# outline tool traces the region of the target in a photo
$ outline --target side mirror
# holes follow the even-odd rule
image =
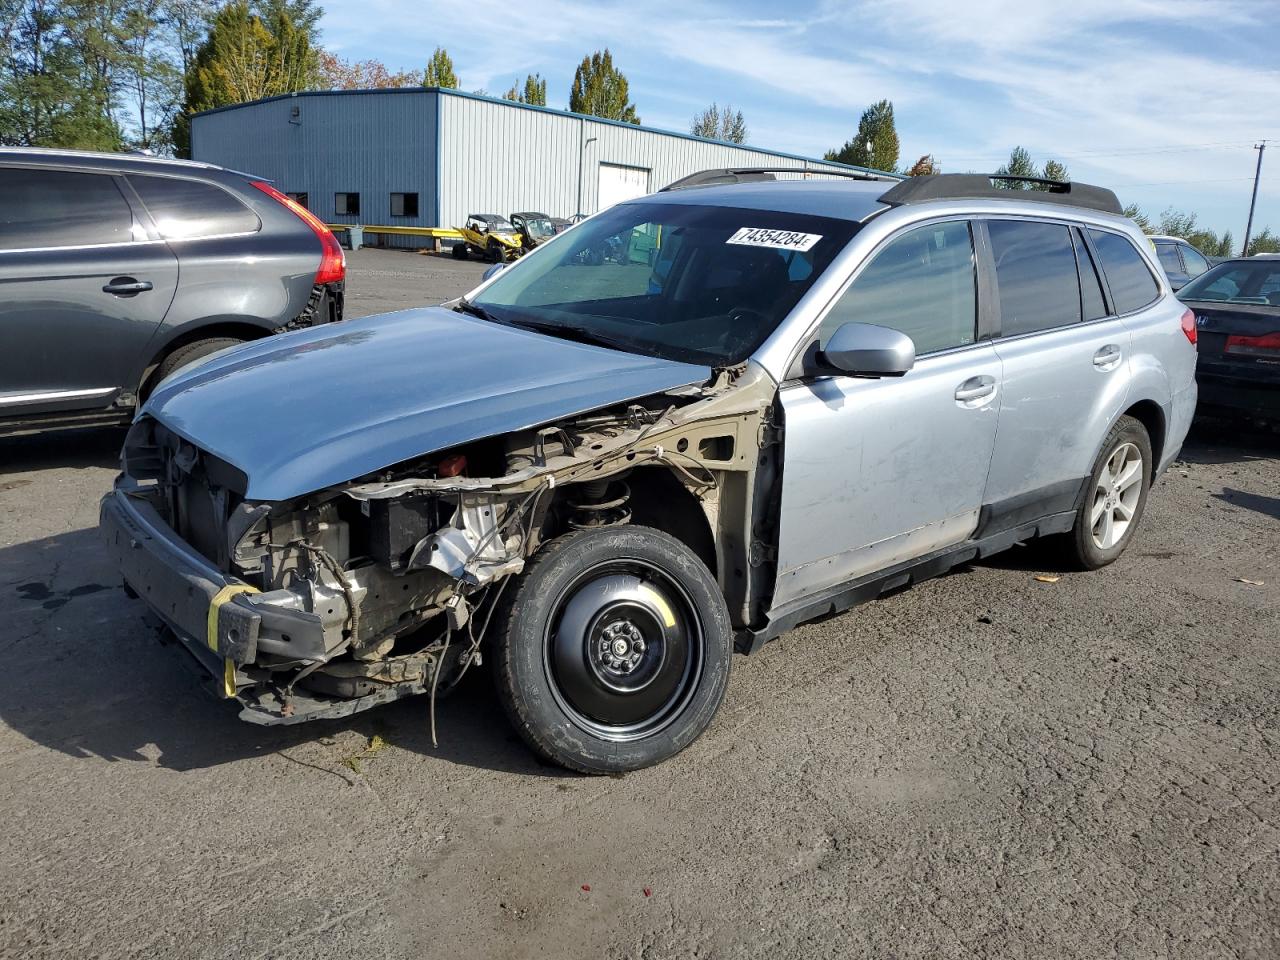
[[[482,280],[487,281],[507,266],[507,263],[499,261],[493,264],[485,270],[482,276]]]
[[[819,355],[827,365],[843,373],[853,375],[899,377],[904,375],[914,366],[915,348],[912,339],[900,331],[877,325],[858,323],[845,323],[836,329]]]

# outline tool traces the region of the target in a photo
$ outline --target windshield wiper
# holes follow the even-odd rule
[[[497,319],[484,308],[461,297],[455,310],[466,313],[487,321],[496,321]]]
[[[618,340],[603,335],[584,327],[579,326],[523,319],[504,321],[512,326],[573,341],[631,352],[635,350]]]

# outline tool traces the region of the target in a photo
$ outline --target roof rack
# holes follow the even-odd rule
[[[1088,208],[1120,215],[1124,211],[1115,193],[1109,189],[1089,184],[1040,178],[993,174],[934,174],[913,177],[900,181],[879,197],[880,202],[893,206],[943,199],[999,199],[1044,202]],[[995,185],[993,181],[1040,184],[1044,189],[1028,191],[1007,189]]]
[[[724,168],[703,170],[675,181],[663,188],[660,192],[703,186],[734,184],[744,182],[766,181],[777,180],[774,174],[779,173],[834,176],[867,181],[886,180],[890,181],[898,179],[890,175],[852,170],[844,170],[820,168],[785,167],[774,167]]]

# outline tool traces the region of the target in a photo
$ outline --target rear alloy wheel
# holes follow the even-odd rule
[[[733,636],[724,601],[708,569],[682,542],[651,528],[630,525],[579,531],[547,544],[521,576],[500,622],[494,658],[499,695],[514,725],[531,747],[545,759],[584,773],[606,773],[638,769],[670,757],[692,742],[708,726],[723,697],[728,678]]]
[[[1144,510],[1154,468],[1151,444],[1146,428],[1134,418],[1123,416],[1110,431],[1090,477],[1075,525],[1068,537],[1070,558],[1086,569],[1095,569],[1106,565],[1118,558],[1134,535]]]

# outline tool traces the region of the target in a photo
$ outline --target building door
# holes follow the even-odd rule
[[[599,167],[599,178],[597,204],[597,210],[603,210],[624,201],[647,195],[649,191],[649,169],[601,163]]]

